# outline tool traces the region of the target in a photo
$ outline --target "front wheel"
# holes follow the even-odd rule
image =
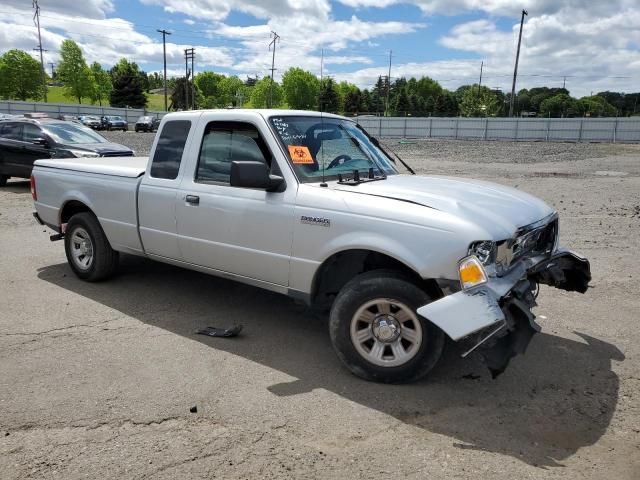
[[[7,181],[10,177],[6,175],[0,175],[0,187],[2,187],[6,185]]]
[[[337,296],[330,313],[330,335],[334,348],[342,362],[356,375],[367,380],[388,383],[398,383],[415,381],[429,373],[437,363],[444,349],[445,335],[440,329],[416,313],[416,309],[432,301],[429,295],[402,274],[386,270],[378,270],[359,275],[346,284]]]
[[[68,262],[75,274],[81,279],[92,282],[103,280],[112,275],[117,268],[119,256],[118,252],[112,249],[106,236],[97,219],[92,213],[82,212],[72,216],[67,225],[65,236],[65,250]]]

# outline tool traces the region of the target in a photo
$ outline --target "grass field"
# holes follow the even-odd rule
[[[54,103],[71,104],[75,105],[78,104],[77,99],[65,96],[63,87],[55,86],[49,86],[47,94],[47,99],[48,103]],[[146,94],[148,100],[147,109],[154,111],[164,111],[164,96],[160,94]],[[94,104],[87,98],[82,98],[82,104],[89,105]],[[108,106],[106,103],[104,106]]]

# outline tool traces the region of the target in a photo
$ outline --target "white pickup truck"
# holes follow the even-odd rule
[[[163,118],[149,158],[46,159],[36,161],[31,182],[37,220],[58,232],[51,239],[63,239],[69,264],[77,276],[88,281],[104,280],[116,271],[119,253],[138,255],[266,288],[330,310],[329,333],[338,356],[352,372],[366,379],[385,382],[413,381],[429,372],[440,358],[446,338],[465,344],[465,354],[477,348],[494,375],[501,374],[514,354],[523,352],[538,327],[531,312],[540,282],[570,291],[586,292],[591,277],[588,260],[558,247],[558,217],[555,211],[539,199],[515,189],[485,182],[443,177],[400,174],[393,159],[379,143],[350,119],[316,112],[265,110],[227,110],[174,113]]]

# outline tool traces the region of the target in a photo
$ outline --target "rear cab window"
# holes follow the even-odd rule
[[[152,161],[150,172],[150,176],[154,178],[173,180],[177,178],[184,150],[191,126],[191,121],[187,120],[173,120],[165,123],[160,133]]]
[[[0,126],[0,138],[11,140],[22,140],[22,124],[18,123],[2,123]]]

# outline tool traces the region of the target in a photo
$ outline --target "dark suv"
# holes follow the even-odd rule
[[[101,125],[103,129],[110,130],[117,130],[128,131],[128,122],[119,116],[103,116],[101,119]]]
[[[46,158],[100,157],[117,156],[133,156],[134,152],[129,148],[119,144],[112,143],[91,129],[76,123],[44,118],[36,120],[24,118],[20,119],[0,121],[0,186],[4,185],[9,177],[29,178],[35,160]]]
[[[136,121],[135,128],[135,132],[143,131],[144,132],[150,132],[157,131],[158,127],[160,123],[160,118],[153,116],[142,116]]]

